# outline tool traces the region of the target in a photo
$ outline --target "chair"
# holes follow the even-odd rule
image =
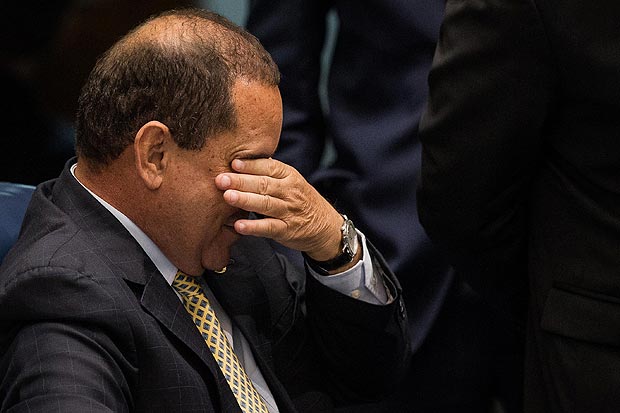
[[[4,182],[0,182],[0,263],[8,251],[17,240],[26,209],[30,201],[34,188],[33,186]]]

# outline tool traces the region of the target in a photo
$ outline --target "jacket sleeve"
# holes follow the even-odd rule
[[[375,274],[378,278],[382,277],[395,300],[386,305],[374,305],[355,299],[324,286],[308,274],[307,279],[307,307],[308,321],[315,343],[322,356],[322,376],[337,401],[355,400],[360,401],[371,401],[384,397],[391,392],[408,369],[410,354],[410,345],[407,316],[400,285],[378,251],[368,242],[367,244],[372,257]]]
[[[19,412],[42,411],[85,412],[128,412],[132,403],[126,373],[135,362],[127,359],[127,354],[132,354],[130,349],[121,350],[121,343],[126,343],[131,335],[125,326],[123,317],[114,307],[113,302],[95,282],[86,276],[76,273],[69,274],[63,269],[50,267],[19,274],[11,284],[1,290],[0,309],[2,324],[0,360],[0,411]],[[40,309],[45,308],[44,314]]]
[[[456,268],[474,277],[470,282],[483,289],[493,285],[506,290],[508,278],[521,274],[514,288],[522,290],[526,282],[524,275],[528,197],[533,177],[540,165],[545,143],[541,137],[553,95],[552,58],[543,25],[532,0],[448,0],[429,81],[430,93],[427,109],[420,126],[420,138],[423,144],[422,175],[418,195],[418,205],[421,222],[432,240],[446,251]]]

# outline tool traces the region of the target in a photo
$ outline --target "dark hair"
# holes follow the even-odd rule
[[[157,120],[167,125],[177,145],[185,149],[197,150],[203,147],[207,138],[236,126],[236,116],[231,94],[232,86],[237,79],[256,81],[269,86],[277,86],[280,78],[279,72],[271,57],[254,36],[218,14],[198,9],[171,10],[149,19],[133,30],[113,46],[99,59],[82,89],[78,105],[76,128],[76,151],[79,157],[87,159],[91,167],[98,168],[117,158],[127,146],[132,144],[137,131],[148,121]]]

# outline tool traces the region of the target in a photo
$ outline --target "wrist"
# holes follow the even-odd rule
[[[318,260],[305,253],[303,254],[309,266],[318,273],[324,275],[328,275],[342,272],[354,266],[359,261],[362,254],[361,244],[356,230],[351,220],[346,217],[346,215],[342,215],[343,219],[343,223],[339,229],[340,237],[339,247],[337,254],[325,260]]]

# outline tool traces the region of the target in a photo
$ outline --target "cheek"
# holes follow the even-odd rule
[[[188,205],[198,214],[209,212],[211,213],[221,209],[221,205],[224,201],[222,191],[216,188],[214,180],[210,182],[206,182],[201,185],[195,185],[192,189],[188,191],[187,200]]]
[[[194,243],[204,238],[204,234],[212,231],[213,223],[218,214],[212,200],[206,198],[195,193],[188,193],[189,191],[184,194],[179,194],[179,197],[174,201],[175,208],[169,212],[173,223],[172,230],[185,234],[186,238],[190,236]]]
[[[207,197],[203,197],[195,206],[192,213],[193,215],[191,218],[197,222],[202,222],[205,230],[210,233],[219,232],[220,228],[225,222],[228,217],[231,213],[231,207],[225,202],[221,192],[218,191]]]
[[[183,216],[184,226],[196,236],[206,242],[218,232],[220,227],[227,218],[230,213],[230,208],[223,199],[223,191],[220,191],[215,185],[215,178],[210,174],[202,175],[199,180],[194,176],[191,180],[187,176],[186,184],[178,186],[178,190],[176,194],[177,198],[173,203],[178,206],[178,213]]]
[[[219,220],[223,219],[223,217],[231,207],[226,203],[223,196],[223,192],[215,188],[214,188],[205,199],[202,208],[204,211],[208,212],[213,220]]]

